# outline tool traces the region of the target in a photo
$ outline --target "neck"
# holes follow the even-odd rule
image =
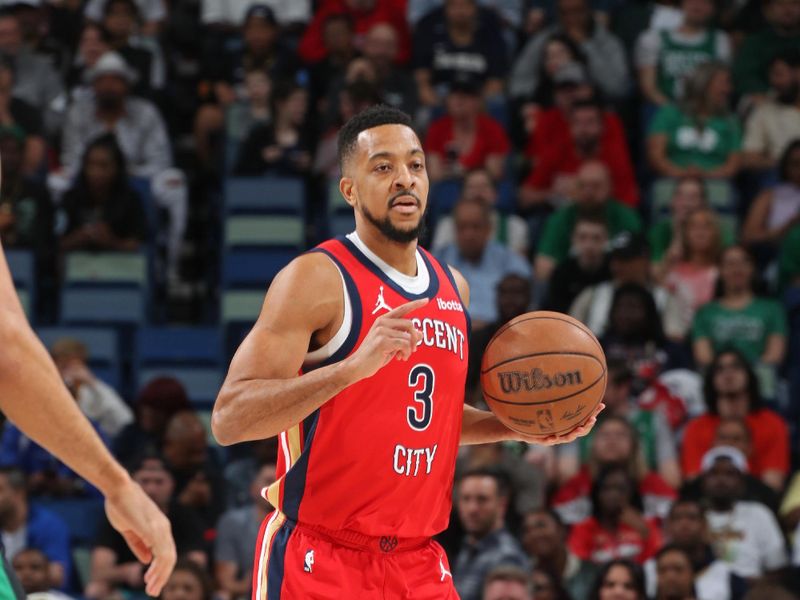
[[[486,531],[468,533],[467,539],[471,544],[475,544],[485,539],[492,534],[500,529],[500,527],[495,527],[491,529]]]
[[[739,290],[729,290],[724,296],[724,300],[726,304],[741,305],[748,303],[753,297],[752,292],[748,289],[743,289]]]
[[[389,265],[405,275],[412,276],[417,275],[416,250],[419,242],[415,241],[405,244],[389,240],[373,227],[365,226],[357,227],[357,233],[362,242],[376,255]]]

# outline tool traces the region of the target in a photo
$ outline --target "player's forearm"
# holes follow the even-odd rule
[[[516,439],[514,433],[506,427],[490,412],[477,409],[468,405],[464,406],[462,423],[460,445],[468,445],[492,443]]]
[[[29,437],[55,455],[74,471],[106,494],[119,489],[130,480],[128,475],[114,460],[68,391],[44,347],[34,334],[21,313],[4,305],[0,310],[0,343],[6,350],[0,353],[0,410]]]
[[[211,422],[213,434],[220,444],[225,445],[268,438],[276,435],[297,424],[338,393],[358,380],[347,359],[290,379],[240,379],[226,380],[215,403]]]

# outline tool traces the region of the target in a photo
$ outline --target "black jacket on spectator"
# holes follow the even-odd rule
[[[607,264],[597,271],[589,272],[582,269],[574,257],[569,257],[557,266],[549,282],[548,295],[542,310],[547,310],[568,313],[571,305],[577,296],[587,287],[609,280],[611,276]]]
[[[115,236],[122,238],[133,238],[144,240],[147,236],[147,224],[141,200],[138,193],[132,188],[128,187],[123,194],[99,207],[94,207],[88,204],[88,193],[79,186],[76,186],[66,192],[62,199],[62,205],[66,216],[67,222],[64,234],[68,234],[87,224],[95,222],[103,222],[107,223]]]

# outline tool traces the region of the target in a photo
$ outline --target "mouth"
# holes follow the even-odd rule
[[[406,194],[394,197],[390,203],[390,209],[405,214],[411,214],[417,211],[419,207],[419,201],[416,197]]]

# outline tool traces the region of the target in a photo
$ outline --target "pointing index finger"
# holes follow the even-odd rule
[[[404,316],[411,312],[424,306],[429,302],[429,298],[423,298],[412,301],[410,301],[399,306],[386,313],[383,316],[390,318],[399,318]]]

